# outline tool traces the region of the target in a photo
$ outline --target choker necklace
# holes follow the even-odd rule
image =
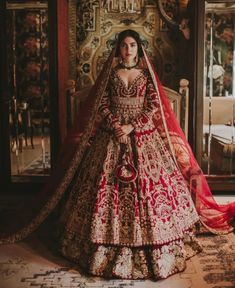
[[[136,63],[132,65],[128,65],[123,62],[121,62],[120,65],[123,69],[128,70],[135,69],[133,68],[137,67],[138,63],[137,61]]]

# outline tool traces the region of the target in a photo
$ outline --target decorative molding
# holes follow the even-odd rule
[[[77,29],[76,25],[77,13],[77,8],[76,6],[77,0],[68,0],[68,10],[69,16],[68,14],[69,28],[69,78],[75,80],[76,80],[76,51],[77,50],[76,39]]]
[[[101,0],[101,8],[103,8],[106,14],[107,13],[116,13],[135,14],[140,14],[143,12],[145,5],[146,0]]]
[[[7,2],[6,5],[6,9],[9,10],[15,10],[32,9],[47,9],[48,7],[48,3],[46,2],[40,3],[39,1],[35,2],[18,3],[15,1],[16,3],[11,3]]]
[[[164,0],[157,0],[157,4],[158,4],[159,11],[161,15],[168,24],[174,27],[178,27],[180,25],[177,22],[172,19],[166,11],[164,6],[164,2],[167,2]]]

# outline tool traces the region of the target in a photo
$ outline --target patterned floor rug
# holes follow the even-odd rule
[[[90,277],[81,273],[73,263],[67,261],[46,245],[40,240],[34,236],[24,242],[12,245],[0,246],[0,288],[24,288],[28,287],[51,288],[70,288],[74,287],[85,288],[126,288],[130,287],[141,288],[151,288],[155,287],[162,288],[226,288],[235,288],[235,234],[231,234],[223,236],[199,236],[203,247],[203,252],[189,260],[186,270],[182,273],[176,274],[167,279],[155,282],[148,280],[144,281],[118,280],[107,280],[95,277]]]
[[[22,174],[25,175],[48,175],[50,172],[50,156],[48,152],[46,150],[45,155],[44,164],[41,156],[34,160],[26,167],[25,168]]]

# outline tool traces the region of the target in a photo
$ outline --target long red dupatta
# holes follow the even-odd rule
[[[0,220],[2,224],[0,228],[2,232],[0,234],[0,243],[12,243],[23,239],[35,230],[48,216],[53,211],[68,189],[87,149],[89,149],[89,140],[97,128],[100,122],[98,111],[101,100],[106,87],[112,66],[116,64],[115,53],[115,49],[113,49],[100,74],[90,92],[83,106],[84,109],[79,112],[79,117],[74,126],[69,132],[61,151],[56,167],[53,172],[44,188],[23,210],[3,215]],[[158,92],[160,103],[158,111],[154,116],[153,120],[161,136],[165,142],[189,186],[190,191],[193,198],[202,223],[211,231],[215,233],[228,233],[233,229],[230,224],[235,214],[235,203],[224,205],[218,205],[214,199],[204,176],[197,162],[173,112],[152,64],[144,50],[143,64],[149,71],[156,89]]]
[[[78,169],[84,154],[89,146],[89,139],[95,131],[100,121],[98,114],[98,108],[108,81],[114,58],[115,49],[113,49],[94,85],[90,91],[83,106],[84,109],[79,111],[79,118],[69,132],[62,147],[55,167],[44,188],[31,200],[26,203],[23,208],[13,212],[1,213],[0,218],[0,244],[14,243],[25,238],[38,228],[41,223],[45,220],[56,207],[59,202],[69,188],[75,174]]]
[[[161,84],[155,71],[146,54],[145,57],[154,83],[155,87],[159,92],[161,107],[161,111],[157,112],[155,116],[155,123],[162,136],[175,158],[179,168],[186,181],[188,182],[190,191],[202,224],[211,232],[217,234],[225,234],[230,232],[234,229],[231,224],[235,216],[235,202],[229,203],[231,204],[220,205],[216,202],[209,187],[205,177],[194,156],[190,146],[186,139],[184,134],[176,118]]]

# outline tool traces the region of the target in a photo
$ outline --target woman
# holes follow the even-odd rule
[[[123,31],[119,36],[115,55],[119,58],[118,64],[111,70],[110,77],[99,107],[99,112],[103,120],[84,159],[84,163],[79,176],[79,180],[71,192],[65,211],[61,216],[63,230],[61,237],[61,251],[67,257],[76,261],[92,274],[110,277],[133,278],[146,278],[152,276],[158,278],[164,278],[175,272],[182,271],[185,266],[185,258],[189,256],[185,251],[184,241],[192,247],[190,254],[194,254],[201,249],[192,236],[192,228],[199,219],[186,184],[182,176],[152,120],[152,115],[158,112],[159,100],[148,70],[140,67],[139,59],[143,54],[138,34],[133,31]]]
[[[12,242],[24,238],[38,226],[54,208],[66,191],[66,199],[59,219],[60,235],[60,251],[66,257],[76,262],[88,272],[94,275],[127,279],[142,279],[150,277],[156,279],[166,278],[174,273],[184,270],[186,259],[198,253],[201,249],[194,236],[195,223],[201,223],[211,231],[218,233],[229,233],[232,229],[229,223],[235,213],[235,204],[220,206],[215,203],[202,173],[196,162],[171,109],[166,97],[141,44],[139,34],[132,30],[125,30],[119,34],[116,47],[112,52],[87,99],[85,115],[80,122],[74,137],[68,137],[72,154],[61,165],[54,177],[56,181],[52,186],[48,185],[45,191],[49,193],[54,185],[53,194],[41,205],[44,205],[29,224],[15,234],[5,237],[2,242]],[[78,139],[74,140],[79,135]]]

